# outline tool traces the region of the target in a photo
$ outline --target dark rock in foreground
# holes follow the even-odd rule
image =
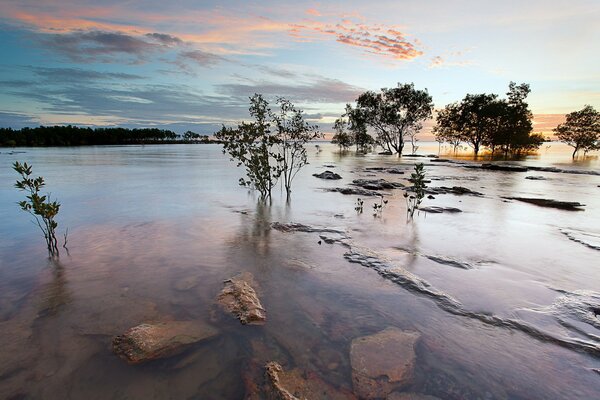
[[[418,332],[403,331],[393,326],[373,335],[357,338],[352,341],[350,354],[354,392],[361,398],[368,399],[386,398],[388,394],[411,384],[413,377],[416,360],[415,347],[420,337]]]
[[[368,190],[379,190],[390,189],[403,188],[404,186],[403,184],[395,182],[390,182],[383,179],[357,179],[352,181],[352,185],[358,186]]]
[[[328,170],[318,174],[313,174],[313,176],[321,179],[330,180],[338,180],[343,178],[338,174]]]
[[[183,352],[187,346],[216,336],[219,330],[201,321],[170,321],[157,323],[145,323],[131,328],[122,335],[116,336],[112,342],[113,352],[131,364],[138,364],[157,359],[169,357]]]
[[[266,319],[266,313],[260,301],[254,288],[256,284],[251,273],[245,272],[225,281],[225,286],[219,295],[217,299],[218,304],[227,312],[239,319],[242,324],[261,325],[265,323]]]
[[[428,206],[424,206],[426,207],[421,207],[417,210],[430,213],[445,213],[443,212],[452,213],[459,213],[463,211],[459,209],[452,207],[429,206]]]
[[[532,180],[545,180],[547,179],[543,176],[526,176],[525,179]]]
[[[582,207],[586,206],[578,202],[570,202],[539,198],[512,197],[503,197],[504,199],[513,200],[524,202],[532,204],[543,207],[555,208],[564,210],[577,211],[583,211]]]

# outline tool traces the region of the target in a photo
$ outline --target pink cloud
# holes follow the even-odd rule
[[[310,8],[305,11],[307,15],[309,15],[318,17],[322,15],[319,11],[313,8]]]

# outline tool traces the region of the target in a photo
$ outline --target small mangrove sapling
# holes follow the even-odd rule
[[[427,187],[425,183],[425,171],[423,163],[419,163],[414,166],[414,171],[411,175],[411,179],[409,179],[413,182],[412,195],[405,191],[404,195],[407,203],[407,217],[412,220],[415,212],[419,207],[425,195],[425,188]]]
[[[18,189],[28,192],[25,200],[18,202],[22,210],[29,213],[35,218],[35,222],[43,233],[47,246],[48,251],[51,257],[59,257],[58,242],[56,236],[56,228],[59,226],[55,219],[60,209],[60,203],[57,201],[50,201],[50,195],[40,195],[40,191],[45,186],[44,177],[32,178],[32,167],[26,163],[15,162],[12,167],[22,178],[16,181],[14,186]],[[65,233],[65,247],[67,238]]]

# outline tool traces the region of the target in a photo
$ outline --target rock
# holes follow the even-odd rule
[[[520,172],[526,172],[528,171],[528,167],[513,165],[501,164],[497,164],[485,163],[480,166],[481,169],[484,169],[498,171]]]
[[[400,392],[394,392],[389,395],[386,399],[387,400],[441,400],[437,397],[417,393],[407,392],[402,393]]]
[[[510,200],[514,200],[528,203],[543,207],[555,208],[564,210],[575,211],[583,211],[582,207],[586,206],[578,202],[570,202],[539,198],[513,197],[502,197],[505,199]]]
[[[430,213],[442,213],[446,212],[451,213],[458,213],[463,211],[459,209],[452,207],[429,206],[428,206],[424,207],[421,207],[417,210]]]
[[[432,195],[449,194],[462,195],[483,196],[483,193],[478,192],[461,186],[456,186],[450,187],[442,186],[440,187],[429,187],[425,189],[425,192]],[[412,191],[413,187],[406,188]]]
[[[384,171],[387,169],[384,167],[366,167],[365,170],[368,171]]]
[[[587,232],[579,230],[571,229],[560,229],[561,232],[571,240],[578,243],[582,244],[592,249],[596,250],[600,250],[600,233]]]
[[[321,179],[332,180],[338,180],[343,178],[338,174],[328,170],[318,174],[313,174],[313,176]]]
[[[344,232],[340,230],[329,228],[323,228],[313,227],[299,223],[285,223],[275,222],[271,224],[271,228],[283,232],[302,232],[315,233],[313,232],[322,233],[328,233],[343,234]]]
[[[265,377],[264,394],[266,399],[271,400],[300,400],[309,399],[346,400],[354,400],[357,398],[346,390],[336,388],[321,379],[319,376],[312,372],[294,369],[287,372],[276,362],[268,362],[265,367]]]
[[[390,155],[394,154],[390,151],[382,151],[384,152],[380,152],[377,154],[382,155]]]
[[[155,323],[144,323],[129,329],[122,335],[114,337],[112,343],[113,352],[130,364],[137,364],[157,359],[169,357],[183,352],[187,346],[213,337],[219,333],[217,329],[201,321],[170,321]]]
[[[390,327],[374,335],[357,338],[352,341],[350,354],[354,392],[361,398],[369,399],[384,398],[390,393],[411,384],[412,382],[416,359],[415,346],[420,337],[420,333],[404,331],[394,327]]]
[[[532,180],[545,180],[547,179],[543,176],[526,176],[525,179]]]
[[[353,185],[361,187],[368,190],[379,190],[390,189],[403,188],[404,186],[403,184],[399,183],[386,181],[385,179],[357,179],[352,182]]]
[[[343,188],[331,188],[325,189],[326,191],[333,192],[338,192],[345,195],[354,195],[368,197],[377,196],[381,196],[381,194],[376,191],[363,189],[364,188],[350,188],[347,187]]]
[[[217,298],[219,305],[227,312],[232,314],[239,319],[242,324],[261,325],[265,323],[266,319],[266,312],[261,303],[253,286],[257,286],[252,275],[250,272],[245,272],[225,281],[225,286]]]
[[[398,168],[391,168],[386,171],[386,172],[392,174],[404,174],[405,172],[405,171]]]
[[[177,291],[186,291],[191,289],[195,287],[201,283],[201,278],[198,276],[188,276],[190,277],[183,278],[176,281],[175,282],[173,286]]]

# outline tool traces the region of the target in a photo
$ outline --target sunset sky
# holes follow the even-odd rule
[[[257,91],[271,98],[284,95],[304,109],[312,121],[327,131],[333,121],[360,92],[414,81],[416,88],[428,88],[438,109],[470,93],[497,93],[504,96],[510,81],[530,83],[533,92],[528,99],[535,116],[535,131],[551,131],[565,113],[582,108],[586,103],[600,109],[600,0],[542,1],[400,1],[337,1],[333,2],[150,0],[129,1],[53,0],[0,0],[0,126],[17,128],[45,124],[66,124],[139,127],[156,126],[183,132],[188,129],[201,133],[212,133],[223,123],[231,124],[247,117],[248,97]]]

